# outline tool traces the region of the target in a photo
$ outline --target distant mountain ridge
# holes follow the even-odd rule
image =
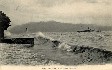
[[[91,24],[76,24],[64,23],[53,21],[49,21],[45,22],[30,22],[26,24],[18,25],[14,27],[9,30],[10,32],[18,34],[19,33],[24,33],[26,30],[27,27],[28,31],[28,32],[32,33],[40,31],[43,32],[75,32],[80,30],[84,30],[88,28],[88,27],[95,30],[96,32],[96,30],[107,31],[112,31],[112,27],[110,26],[102,26]]]

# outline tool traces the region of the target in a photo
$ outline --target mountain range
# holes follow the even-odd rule
[[[74,32],[82,30],[84,30],[88,29],[88,27],[93,30],[98,31],[96,30],[107,31],[112,31],[112,26],[103,26],[92,24],[75,24],[65,23],[53,21],[48,21],[46,22],[43,21],[39,22],[30,22],[26,24],[19,25],[12,27],[9,31],[13,33],[16,33],[17,34],[26,32],[26,30],[31,33],[42,31],[40,32]]]

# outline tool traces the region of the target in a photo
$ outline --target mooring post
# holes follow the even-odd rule
[[[4,38],[4,31],[1,25],[1,22],[0,25],[0,44]]]
[[[4,33],[3,24],[0,19],[0,43],[2,43],[2,41],[4,38]]]

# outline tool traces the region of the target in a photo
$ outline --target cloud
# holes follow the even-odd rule
[[[65,3],[69,4],[76,3],[93,3],[106,4],[111,4],[112,1],[110,0],[36,0],[36,3],[39,3],[41,6],[50,7],[63,4]]]
[[[110,0],[9,0],[11,1],[7,0],[0,0],[0,9],[4,11],[10,18],[12,20],[12,24],[16,25],[21,24],[23,24],[29,22],[34,22],[43,21],[54,20],[64,22],[69,22],[75,24],[81,23],[86,24],[94,24],[105,25],[109,24],[107,25],[112,25],[111,23],[112,21],[112,13],[111,15],[112,9],[111,11],[112,7],[112,3],[111,5],[112,1]]]

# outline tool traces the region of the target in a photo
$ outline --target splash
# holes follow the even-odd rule
[[[69,51],[67,52],[72,51],[71,46],[66,43],[62,42],[63,43],[59,44],[58,48],[64,50]]]
[[[40,36],[41,37],[45,37],[45,36],[42,32],[38,32],[37,34],[36,32],[36,37]]]
[[[12,33],[8,31],[5,31],[4,34],[5,37],[11,37]]]
[[[42,38],[52,40],[50,41],[54,40],[54,39],[48,36],[44,35],[44,33],[40,32],[38,32],[35,34],[35,38],[42,37]]]
[[[47,45],[45,44],[49,45],[49,49],[51,47],[56,48],[62,50],[69,51],[67,52],[72,51],[71,46],[64,42],[59,41],[61,40],[54,39],[48,36],[44,35],[44,33],[40,32],[38,32],[37,34],[36,32],[35,39],[36,40],[35,45],[39,44],[37,45],[41,46],[40,45],[44,47]]]

